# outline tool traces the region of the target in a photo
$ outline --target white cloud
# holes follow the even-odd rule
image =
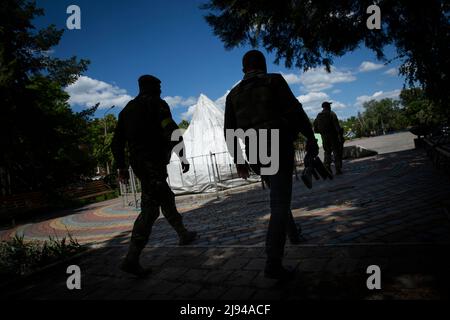
[[[225,109],[226,100],[226,96],[227,97],[231,90],[227,90],[227,92],[221,97],[214,101],[214,102],[217,106],[223,110]]]
[[[341,102],[333,100],[331,100],[332,104],[332,109],[335,110],[340,109],[338,110],[347,108],[347,105]]]
[[[330,74],[323,68],[315,68],[311,69],[304,73],[300,77],[300,82],[306,91],[319,91],[328,89],[332,88],[335,84],[340,83],[346,83],[355,81],[356,79],[355,75],[352,72],[340,70],[332,66]]]
[[[332,106],[333,110],[346,108],[347,106],[343,103],[330,99],[329,95],[323,92],[311,92],[307,94],[296,97],[302,104],[305,111],[310,118],[315,118],[318,113],[322,111],[322,102],[327,101],[332,102]]]
[[[185,106],[183,107],[190,106],[196,103],[197,99],[197,98],[194,97],[184,98],[180,96],[168,96],[163,98],[171,108],[175,108],[181,106]]]
[[[193,105],[189,107],[187,111],[181,114],[182,119],[185,120],[191,120],[192,117],[195,111],[196,105]]]
[[[304,111],[307,113],[308,117],[313,118],[315,118],[316,117],[318,113],[322,111],[322,109],[320,105],[311,105],[307,106],[303,106]]]
[[[382,64],[377,64],[369,61],[366,61],[362,62],[359,68],[359,71],[362,72],[368,72],[378,70],[384,67],[384,65]]]
[[[338,94],[342,92],[342,90],[338,89],[336,89],[332,91],[332,94]]]
[[[301,83],[301,81],[300,76],[292,73],[286,74],[285,74],[281,72],[281,74],[289,85],[297,84]]]
[[[392,68],[388,69],[388,70],[383,73],[390,76],[396,76],[398,75],[398,71],[397,68]]]
[[[322,104],[321,102],[319,103],[311,104],[303,107],[305,111],[310,118],[315,118],[319,112],[320,113],[322,110]],[[332,110],[335,111],[344,109],[348,107],[347,105],[341,102],[333,100],[327,100],[332,103]]]
[[[369,96],[367,95],[360,96],[356,98],[356,101],[355,106],[360,107],[366,102],[373,100],[374,100],[378,101],[386,98],[397,99],[398,99],[401,92],[400,88],[395,90],[385,92],[381,91],[379,91]]]
[[[231,90],[232,89],[236,86],[242,81],[240,80],[233,84],[233,86],[228,90],[227,90],[225,94],[213,102],[217,105],[217,106],[223,110],[225,109],[226,99]]]
[[[128,95],[126,90],[114,85],[85,76],[80,76],[76,82],[68,86],[65,90],[70,96],[69,101],[69,105],[78,105],[84,107],[90,107],[100,102],[100,109],[108,108],[114,105],[122,109],[129,101],[133,99],[130,95]]]
[[[297,98],[302,104],[306,104],[310,103],[319,102],[321,103],[329,98],[328,94],[321,92],[310,92],[309,94],[303,95],[298,96]]]

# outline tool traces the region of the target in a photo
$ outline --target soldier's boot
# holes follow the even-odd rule
[[[179,245],[182,246],[187,245],[191,243],[196,240],[197,236],[197,232],[195,231],[189,231],[183,226],[180,230],[180,231],[177,230],[179,237]]]
[[[300,225],[298,224],[296,224],[296,230],[292,232],[288,232],[288,237],[291,244],[296,245],[303,243],[307,241],[305,237],[302,234],[302,229]]]
[[[188,231],[185,227],[181,216],[178,212],[175,206],[175,202],[173,200],[168,202],[170,204],[162,206],[162,212],[171,226],[172,226],[177,233],[179,237],[179,246],[187,245],[193,242],[197,237],[197,232],[193,231]]]
[[[307,242],[307,239],[300,233],[296,234],[298,235],[289,236],[289,240],[291,244],[296,245],[298,245]]]
[[[264,271],[264,275],[266,278],[275,279],[279,280],[284,281],[292,280],[295,276],[295,270],[285,268],[282,264],[281,259],[271,259],[269,258],[266,263],[265,269]]]
[[[129,250],[126,257],[122,263],[120,267],[122,271],[132,274],[138,277],[145,277],[151,273],[151,268],[144,268],[140,265],[139,260],[139,259],[142,249],[138,248],[134,243],[130,243],[130,245]]]
[[[179,239],[179,245],[182,246],[187,245],[193,242],[197,237],[197,232],[193,231],[190,231],[186,229],[181,219],[170,219],[169,222],[175,230],[177,232]]]

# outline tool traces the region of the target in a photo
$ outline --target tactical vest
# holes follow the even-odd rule
[[[243,80],[232,92],[230,96],[233,104],[237,122],[237,127],[246,130],[250,128],[259,129],[263,128],[266,129],[280,128],[280,116],[276,109],[277,103],[273,88],[272,79],[269,75],[259,75],[247,80]]]

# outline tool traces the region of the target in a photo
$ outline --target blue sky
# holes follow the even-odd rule
[[[52,23],[65,30],[61,43],[50,54],[61,58],[73,56],[89,59],[91,63],[86,73],[73,85],[66,89],[71,95],[70,102],[74,110],[80,110],[99,101],[102,109],[96,113],[100,118],[109,106],[117,105],[112,112],[117,114],[127,101],[137,94],[137,78],[143,74],[153,74],[162,80],[162,96],[171,105],[174,118],[178,121],[190,117],[189,106],[195,104],[197,98],[202,92],[221,106],[226,92],[242,78],[241,57],[250,47],[243,47],[227,51],[203,18],[204,12],[198,8],[205,0],[152,1],[144,0],[122,1],[90,0],[37,0],[38,6],[44,8],[46,15],[35,20],[38,27]],[[398,60],[387,66],[376,60],[374,53],[362,47],[356,51],[335,60],[333,71],[330,75],[320,69],[315,69],[304,73],[296,69],[286,69],[283,64],[273,65],[274,56],[266,53],[269,71],[282,73],[310,116],[314,117],[320,109],[321,101],[334,101],[334,107],[339,117],[345,118],[356,114],[364,101],[386,97],[396,98],[403,86],[403,79],[397,75]],[[77,4],[81,9],[81,30],[66,30],[67,6]],[[386,47],[387,58],[395,58],[395,49]]]

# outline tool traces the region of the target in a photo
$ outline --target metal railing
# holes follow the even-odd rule
[[[179,172],[176,178],[180,181],[171,181],[170,173],[167,181],[172,190],[183,188],[206,186],[211,186],[216,194],[224,188],[226,183],[238,179],[237,169],[228,152],[224,152],[212,153],[195,157],[191,157],[187,159],[190,164],[190,173],[187,179],[182,172],[181,162],[179,160],[171,161],[168,166],[173,166],[169,169],[172,173]],[[128,184],[119,183],[123,206],[129,206],[139,208],[140,204],[140,200],[141,184],[139,180],[135,175],[131,167],[129,169],[130,178]],[[295,177],[298,174],[297,167],[302,166],[305,154],[304,150],[295,150],[294,167]],[[192,193],[202,192],[203,188],[198,188],[199,191],[192,191]]]

